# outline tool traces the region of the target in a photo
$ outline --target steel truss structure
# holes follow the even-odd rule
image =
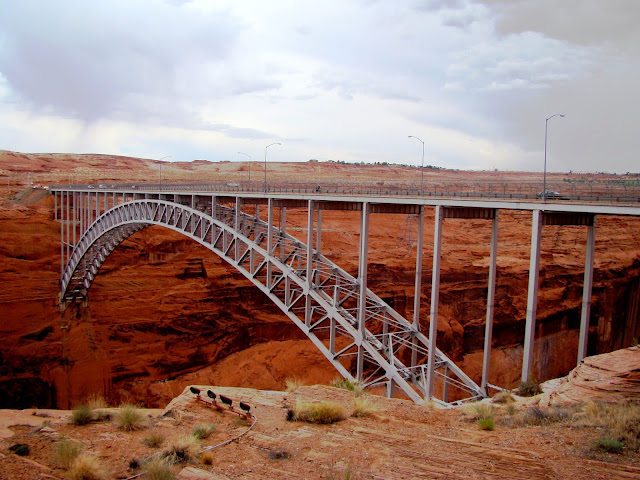
[[[388,396],[400,393],[418,403],[430,399],[444,405],[478,399],[487,395],[492,326],[498,232],[498,206],[489,202],[436,204],[429,336],[420,329],[420,299],[422,272],[424,201],[404,200],[323,198],[322,194],[302,198],[249,194],[245,196],[197,193],[141,193],[129,190],[106,192],[53,187],[56,217],[61,223],[61,308],[69,301],[86,301],[89,289],[101,266],[112,251],[129,236],[150,225],[164,226],[191,238],[214,252],[239,271],[270,298],[306,335],[344,377],[362,383],[365,388],[384,388]],[[491,220],[492,229],[482,385],[477,384],[436,347],[442,230],[444,218],[470,218]],[[405,319],[367,287],[369,220],[372,213],[392,213],[417,216],[416,276],[413,321]],[[588,325],[595,232],[594,213],[581,211],[544,211],[532,207],[533,215],[531,268],[522,379],[528,378],[532,363],[541,230],[543,224],[587,225],[588,235],[579,361],[586,355],[586,333]],[[322,214],[323,210],[351,210],[360,212],[359,268],[357,278],[351,275],[322,254]],[[286,211],[294,208],[307,210],[306,243],[286,231]],[[274,209],[280,209],[279,227],[275,226]],[[267,207],[266,219],[260,218],[260,206]]]

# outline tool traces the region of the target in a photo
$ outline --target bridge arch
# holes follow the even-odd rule
[[[163,199],[136,199],[116,205],[99,216],[81,236],[68,260],[61,279],[61,298],[63,302],[85,297],[102,264],[119,244],[137,231],[152,225],[168,228],[191,238],[215,253],[239,271],[274,302],[306,335],[344,377],[360,381],[367,387],[385,387],[389,396],[397,389],[416,402],[422,402],[428,395],[426,368],[429,342],[427,338],[368,288],[362,301],[366,311],[362,324],[355,311],[361,303],[361,282],[303,242],[255,216],[242,212],[237,198],[234,209],[217,204],[211,215],[193,207]],[[476,398],[482,396],[480,388],[440,351],[436,350],[436,376],[442,384],[440,401],[446,402],[448,388],[453,387],[464,393],[457,398]]]

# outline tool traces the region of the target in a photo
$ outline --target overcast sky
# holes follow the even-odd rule
[[[640,117],[640,0],[268,0],[24,0],[0,1],[0,149],[34,152],[104,153],[173,160],[247,160],[239,151],[263,162],[266,144],[282,142],[267,149],[270,161],[332,160],[421,164],[422,145],[411,134],[425,142],[425,164],[451,168],[543,171],[545,119],[559,112],[566,115],[548,120],[547,162],[549,171],[640,172],[638,152]]]

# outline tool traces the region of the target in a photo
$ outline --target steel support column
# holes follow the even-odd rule
[[[267,236],[267,249],[268,257],[264,260],[266,260],[267,277],[266,282],[267,289],[271,289],[271,277],[272,267],[271,262],[269,258],[272,254],[273,242],[273,216],[274,210],[273,199],[269,197],[268,201]]]
[[[538,291],[541,238],[543,212],[540,210],[534,210],[532,216],[532,229],[528,294],[525,331],[523,359],[521,380],[525,382],[529,380],[533,363],[536,320]]]
[[[418,332],[420,331],[420,311],[421,301],[423,262],[423,247],[424,225],[424,206],[420,206],[420,212],[418,218],[418,228],[416,242],[416,268],[414,296],[413,329]],[[415,366],[417,363],[417,341],[415,337],[411,340],[413,345],[411,359],[411,366]]]
[[[360,234],[359,259],[358,278],[360,292],[358,306],[358,332],[360,336],[360,343],[358,344],[357,361],[357,382],[363,381],[364,348],[362,341],[365,336],[366,305],[367,291],[368,255],[369,229],[370,204],[367,202],[362,202]]]
[[[240,233],[241,206],[241,197],[235,196],[234,223],[234,231],[235,235],[234,244],[234,260],[237,262],[239,258],[240,248],[238,237]]]
[[[427,371],[427,377],[426,398],[432,398],[433,394],[435,371],[435,361],[438,313],[440,277],[441,252],[442,242],[442,230],[444,214],[442,206],[435,206],[435,213],[433,261],[432,281],[430,315],[429,344]]]
[[[592,225],[587,226],[587,239],[585,265],[581,318],[577,362],[578,366],[587,355],[588,334],[590,314],[592,289],[593,271],[595,247],[595,230],[596,226],[594,217]]]
[[[498,211],[496,211],[492,223],[489,271],[487,300],[486,319],[484,344],[483,359],[483,364],[481,388],[486,396],[487,394],[487,385],[490,372],[490,361],[494,312],[495,294],[496,272],[497,247],[498,243]]]
[[[306,277],[307,287],[310,292],[313,287],[313,241],[314,225],[315,205],[313,200],[308,200],[308,207],[307,230],[307,246],[306,269]],[[307,294],[305,301],[305,324],[308,328],[311,324],[311,295]]]
[[[286,247],[285,243],[286,233],[286,209],[285,205],[280,207],[281,223],[280,228],[281,232],[281,236],[283,240],[281,241],[280,258],[281,261],[284,261],[286,254]]]

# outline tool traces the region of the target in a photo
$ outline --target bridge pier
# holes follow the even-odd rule
[[[359,254],[358,280],[360,293],[358,301],[358,312],[357,316],[358,322],[358,334],[360,335],[357,354],[357,381],[362,382],[363,374],[364,347],[362,343],[365,337],[366,306],[367,290],[368,258],[370,206],[368,202],[363,202],[361,208],[360,243]]]
[[[441,252],[442,242],[442,231],[444,216],[444,207],[440,205],[435,207],[434,234],[433,261],[431,293],[429,340],[427,371],[427,379],[426,398],[430,400],[433,396],[435,369],[435,362],[437,330],[439,297],[440,277]]]
[[[494,313],[495,295],[496,271],[498,236],[498,212],[495,210],[492,222],[490,256],[486,316],[482,374],[481,387],[486,396],[488,393],[487,388],[490,371],[490,361],[492,342],[492,337]]]
[[[587,226],[587,237],[586,248],[585,267],[583,287],[583,297],[582,302],[578,352],[577,361],[578,366],[587,355],[587,347],[589,323],[591,307],[592,284],[595,248],[595,218],[592,219],[592,224]]]

